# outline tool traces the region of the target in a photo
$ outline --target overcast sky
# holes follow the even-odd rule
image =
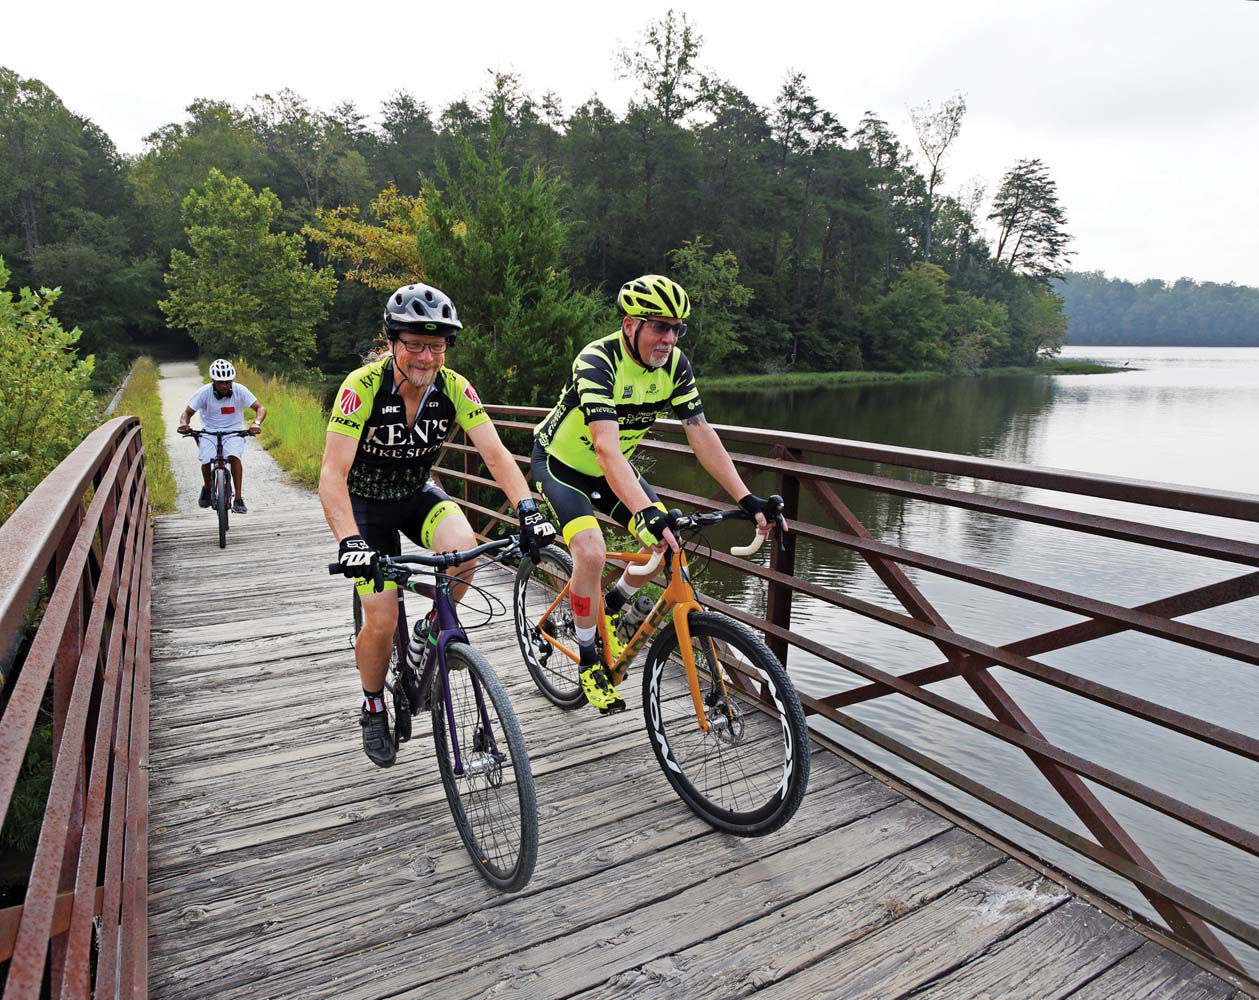
[[[970,107],[961,135],[946,162],[946,191],[982,180],[990,197],[1005,170],[1021,157],[1041,157],[1057,181],[1077,253],[1073,266],[1133,279],[1155,277],[1259,283],[1259,4],[1250,0],[979,0],[870,3],[720,2],[673,3],[688,14],[705,39],[701,63],[766,106],[771,103],[788,69],[804,72],[821,103],[851,129],[866,109],[876,110],[912,145],[908,106],[963,91]],[[198,96],[247,103],[254,95],[289,87],[324,109],[349,98],[371,113],[390,92],[406,88],[435,108],[483,88],[490,68],[518,72],[530,92],[556,91],[569,109],[594,94],[622,111],[632,86],[616,78],[613,53],[670,4],[508,3],[352,3],[136,2],[117,5],[46,0],[20,22],[8,17],[0,34],[0,64],[50,85],[70,108],[100,124],[124,153],[140,152],[144,134],[183,117],[183,109]]]

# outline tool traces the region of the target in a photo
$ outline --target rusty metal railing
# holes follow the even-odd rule
[[[144,997],[147,993],[147,776],[152,533],[139,422],[135,417],[118,417],[97,428],[36,489],[0,529],[0,638],[6,682],[0,695],[0,823],[6,815],[51,684],[53,772],[23,904],[0,910],[0,961],[9,961],[3,1000],[37,999],[46,980],[52,996]],[[31,613],[43,613],[28,645],[22,629]]]
[[[1251,856],[1259,856],[1259,834],[1052,743],[990,669],[998,666],[1224,751],[1249,764],[1259,761],[1259,739],[1043,663],[1038,655],[1130,630],[1251,665],[1259,664],[1259,643],[1176,620],[1186,615],[1259,595],[1259,546],[1253,542],[1064,509],[888,475],[858,472],[824,463],[838,459],[872,463],[879,472],[919,471],[1259,522],[1259,497],[1138,481],[780,431],[718,426],[737,467],[773,474],[793,527],[784,552],[775,546],[768,568],[714,552],[712,560],[766,580],[768,591],[765,617],[709,597],[703,602],[759,629],[785,663],[791,648],[799,648],[865,682],[827,698],[802,698],[810,715],[828,720],[1121,876],[1143,894],[1175,939],[1194,952],[1251,978],[1215,932],[1219,929],[1259,949],[1259,928],[1168,879],[1138,843],[1139,831],[1128,831],[1085,782],[1094,782]],[[1131,608],[878,541],[836,492],[837,487],[874,492],[1219,560],[1242,569],[1224,579]],[[845,708],[895,693],[1022,751],[1092,836],[1088,838],[847,713]],[[954,630],[902,568],[911,567],[1077,614],[1086,620],[998,647]],[[797,593],[932,642],[941,652],[941,662],[897,675],[792,630],[792,600]],[[904,609],[893,611],[795,575],[795,551],[800,538],[858,552]],[[465,506],[484,516],[483,534],[497,521],[515,523],[493,482],[477,467],[475,450],[465,439],[450,444],[437,471],[449,487],[461,481]],[[521,438],[547,411],[527,407],[487,406],[500,429]],[[963,679],[989,711],[987,715],[929,689],[929,685],[954,676]],[[715,510],[729,502],[654,486],[664,500]],[[647,439],[642,448],[661,456],[691,455],[684,443]],[[801,490],[814,496],[828,523],[800,521]],[[657,433],[681,435],[676,421],[658,421]]]

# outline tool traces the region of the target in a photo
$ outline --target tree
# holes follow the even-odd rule
[[[941,166],[945,154],[960,132],[961,125],[966,111],[966,96],[958,92],[937,108],[930,100],[910,109],[911,118],[921,152],[928,165],[924,219],[923,259],[932,260],[932,234],[935,218],[935,191],[943,176]]]
[[[507,164],[507,121],[502,100],[492,107],[485,156],[480,155],[470,140],[460,139],[457,176],[443,160],[438,163],[436,180],[425,184],[421,194],[431,220],[417,234],[417,251],[431,282],[441,287],[456,302],[464,328],[451,364],[467,375],[495,402],[536,404],[551,401],[566,378],[573,356],[611,317],[595,297],[573,288],[563,258],[567,231],[559,216],[557,184],[538,170],[523,177]]]
[[[1057,199],[1056,186],[1040,159],[1023,159],[1007,172],[995,197],[988,219],[998,222],[999,230],[995,257],[998,263],[1044,282],[1061,277],[1072,253],[1066,249],[1072,237],[1065,231],[1066,216]]]
[[[148,216],[152,234],[163,264],[170,249],[183,243],[182,204],[189,191],[204,180],[211,169],[217,169],[229,176],[238,176],[251,186],[260,187],[276,175],[276,169],[254,128],[253,119],[224,101],[196,100],[186,109],[188,121],[163,126],[144,138],[146,150],[131,167],[130,178],[138,203]]]
[[[392,184],[373,198],[368,211],[375,222],[365,221],[356,205],[316,211],[317,224],[303,227],[302,233],[311,241],[327,246],[329,257],[349,266],[343,277],[371,288],[392,290],[404,284],[423,280],[423,271],[416,247],[416,235],[429,219],[421,196],[402,196]]]
[[[268,188],[256,194],[244,181],[211,169],[201,192],[191,191],[183,203],[183,219],[191,252],[172,251],[170,271],[165,276],[169,297],[158,303],[170,324],[188,329],[204,353],[227,356],[241,355],[252,363],[280,371],[298,371],[315,351],[314,328],[327,313],[337,286],[332,268],[318,270],[304,263],[305,246],[301,235],[271,231],[282,205]]]
[[[97,408],[89,388],[93,367],[93,358],[80,359],[73,350],[79,338],[79,329],[66,330],[51,313],[61,291],[42,288],[38,293],[24,287],[16,296],[7,289],[11,273],[0,257],[0,396],[4,401],[0,414],[0,523],[6,520],[35,486],[78,444],[97,420]]]
[[[733,351],[741,350],[736,338],[737,320],[752,298],[752,290],[739,283],[739,263],[730,249],[713,253],[710,244],[698,235],[669,254],[673,277],[686,289],[692,301],[692,311],[688,321],[690,335],[684,347],[686,354],[698,370],[715,371],[725,357]]]
[[[893,371],[939,369],[945,367],[948,357],[946,338],[949,323],[946,311],[946,292],[947,274],[936,265],[920,262],[904,271],[881,298],[861,311],[864,338],[863,353],[872,369]]]
[[[642,103],[660,114],[665,122],[676,125],[701,102],[704,88],[704,77],[696,65],[704,41],[694,28],[685,12],[679,14],[670,8],[663,19],[651,22],[641,34],[638,45],[624,48],[618,53],[620,78],[631,78],[639,83]]]

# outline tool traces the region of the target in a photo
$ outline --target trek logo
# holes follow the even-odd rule
[[[362,401],[359,395],[352,389],[348,388],[344,388],[341,392],[339,399],[338,406],[343,415],[349,416],[358,411],[362,405]]]
[[[469,400],[478,405],[482,405],[477,393],[470,383],[465,386],[463,393]]]
[[[356,422],[334,415],[332,418],[332,422],[339,425],[355,428],[358,426]]]

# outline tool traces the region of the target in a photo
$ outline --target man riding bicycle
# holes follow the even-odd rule
[[[465,431],[495,480],[517,508],[522,546],[535,558],[554,537],[554,527],[542,516],[514,459],[501,441],[475,390],[464,376],[443,366],[448,348],[455,346],[461,325],[451,299],[434,287],[418,283],[399,288],[388,298],[383,316],[387,351],[350,374],[340,387],[329,421],[318,492],[329,525],[339,544],[338,563],[355,579],[363,611],[363,627],[356,640],[355,654],[363,690],[362,737],[365,754],[381,768],[394,764],[395,750],[385,710],[384,683],[397,618],[396,583],[380,581],[380,556],[400,554],[399,531],[419,546],[441,552],[476,547],[474,532],[459,507],[429,478],[432,465],[455,424]],[[452,590],[456,601],[462,596],[475,568],[470,561],[451,571],[462,580]]]
[[[258,435],[267,412],[265,407],[247,387],[235,382],[236,370],[227,359],[215,359],[209,367],[211,381],[199,389],[190,399],[180,418],[178,433],[190,432],[190,419],[198,413],[203,430],[215,432],[241,430],[245,408],[255,409],[255,418],[247,433]],[[235,487],[235,498],[231,510],[238,515],[248,513],[242,491],[244,438],[237,436],[223,438],[223,451],[228,460]],[[202,437],[198,445],[198,459],[202,466],[203,486],[198,499],[199,508],[208,508],[211,503],[211,467],[216,457],[216,440],[209,435]]]
[[[759,533],[766,534],[777,509],[766,500],[750,493],[713,428],[707,422],[690,364],[675,344],[685,334],[691,301],[680,285],[661,275],[645,275],[623,284],[617,300],[624,315],[619,330],[588,344],[574,360],[571,377],[554,408],[536,428],[531,470],[538,489],[553,506],[573,557],[570,597],[579,645],[581,685],[588,701],[604,714],[622,710],[626,705],[599,662],[595,646],[600,578],[605,564],[606,544],[593,512],[596,508],[632,532],[644,546],[658,551],[662,546],[679,549],[657,495],[628,460],[660,412],[671,409],[684,426],[687,440],[702,466],[757,523]],[[612,616],[618,614],[640,585],[627,571],[603,598],[609,641],[617,646]]]

